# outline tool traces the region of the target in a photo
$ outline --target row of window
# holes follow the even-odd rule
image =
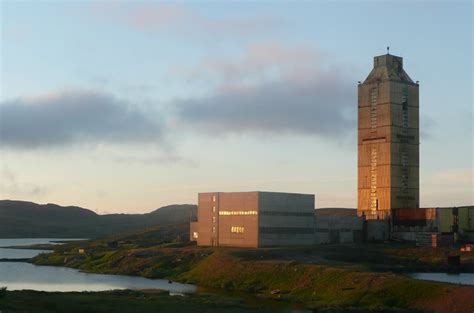
[[[376,147],[372,147],[371,154],[371,187],[370,200],[370,204],[371,210],[378,210],[377,191],[377,149]]]
[[[244,228],[243,226],[232,226],[231,229],[231,233],[234,233],[243,234],[245,229]]]
[[[225,211],[219,211],[219,215],[228,216],[232,216],[249,215],[258,215],[258,212],[256,211],[227,211],[223,210]]]
[[[375,130],[377,126],[377,103],[378,89],[376,88],[372,88],[370,94],[370,102],[371,106],[370,115],[371,125],[372,131],[376,131]]]

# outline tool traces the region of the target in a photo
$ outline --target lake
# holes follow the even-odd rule
[[[136,277],[119,275],[109,275],[82,273],[77,270],[63,267],[39,266],[23,262],[0,262],[0,286],[5,286],[10,290],[18,290],[27,289],[41,291],[59,291],[63,292],[72,291],[102,291],[116,289],[138,289],[155,288],[170,291],[170,294],[177,294],[192,293],[196,291],[196,286],[188,284],[174,283],[169,284],[168,280],[158,279],[148,279],[140,277]],[[29,258],[46,251],[22,249],[12,249],[0,248],[0,258]],[[51,241],[71,240],[69,239],[0,239],[0,246],[8,246],[52,243]]]
[[[426,280],[433,281],[450,283],[468,285],[474,285],[474,273],[446,274],[448,273],[411,273],[410,277],[421,280]]]
[[[197,287],[191,284],[169,283],[168,280],[158,279],[148,279],[140,277],[117,275],[110,275],[83,273],[71,268],[46,266],[38,266],[23,262],[0,262],[0,286],[6,286],[10,290],[15,290],[28,289],[42,291],[102,291],[116,289],[138,289],[155,288],[170,291],[171,294],[178,294],[193,293],[197,291]],[[414,273],[409,276],[416,279],[470,285],[474,285],[474,274],[470,273],[455,274],[437,273]],[[56,241],[71,240],[58,238],[52,239],[44,238],[42,239],[0,239],[0,247],[7,246],[53,243]],[[0,248],[0,258],[29,258],[46,251],[38,250]]]

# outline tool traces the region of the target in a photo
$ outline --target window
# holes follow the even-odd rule
[[[215,223],[216,223],[216,218],[214,215],[212,218],[212,222]]]
[[[402,89],[402,127],[404,128],[408,128],[408,90],[406,87]]]
[[[212,200],[214,202],[216,202],[216,197],[214,194]]]
[[[217,212],[216,211],[216,207],[214,205],[212,209],[213,213]]]
[[[244,227],[242,226],[232,226],[231,229],[231,233],[243,234],[244,232]]]
[[[220,210],[219,213],[219,215],[224,216],[235,216],[252,215],[258,215],[258,213],[256,210],[244,211],[232,211]]]
[[[402,108],[402,127],[404,128],[408,128],[408,107],[406,103],[407,102],[404,102]]]
[[[198,237],[198,232],[193,232],[193,236],[192,234],[193,239],[198,239],[199,235]]]
[[[214,225],[212,228],[212,233],[215,233],[216,232],[216,228]]]
[[[370,92],[370,115],[371,127],[372,131],[375,131],[377,126],[377,100],[378,92],[377,88],[373,88]]]
[[[378,209],[377,191],[377,149],[376,147],[372,147],[371,154],[371,179],[370,184],[371,188],[370,197],[370,207],[372,211],[374,211]]]

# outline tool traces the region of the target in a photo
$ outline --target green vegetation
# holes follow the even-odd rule
[[[5,296],[7,292],[7,287],[0,287],[0,299],[5,297]]]
[[[433,307],[439,300],[458,303],[466,302],[473,306],[471,296],[465,301],[460,301],[465,294],[474,293],[474,287],[460,287],[452,285],[415,280],[393,272],[422,268],[430,270],[443,268],[448,250],[419,249],[409,245],[358,244],[350,245],[333,245],[295,248],[271,248],[267,249],[207,248],[179,241],[154,245],[154,237],[162,231],[167,231],[165,227],[92,241],[76,242],[57,247],[54,253],[41,255],[33,259],[34,264],[62,265],[88,272],[114,274],[136,275],[151,278],[168,278],[178,281],[193,283],[200,286],[231,291],[238,291],[256,295],[260,298],[287,302],[304,303],[305,307],[320,310],[331,309],[333,313],[342,310],[368,310],[393,312],[398,309],[400,312]],[[474,254],[469,252],[463,256],[463,262],[472,262]]]
[[[228,298],[219,297],[210,295],[170,296],[167,292],[154,290],[130,291],[132,290],[122,291],[70,293],[52,293],[29,291],[9,291],[3,299],[0,298],[0,311],[5,312],[40,313],[65,312],[72,313],[80,312],[99,313],[137,313],[157,312],[166,313],[187,312],[202,313],[207,312],[240,313],[260,312],[267,313],[276,311],[259,307],[247,307],[238,301]]]
[[[328,306],[345,307],[362,307],[368,309],[380,309],[388,307],[408,308],[416,306],[417,302],[427,299],[434,299],[446,293],[451,286],[428,282],[419,281],[389,273],[376,273],[357,271],[351,271],[346,269],[310,264],[301,264],[294,262],[272,261],[243,261],[223,251],[217,251],[190,271],[182,274],[181,279],[202,285],[233,290],[244,290],[250,292],[257,292],[267,296],[284,300],[302,302],[312,308],[323,308]],[[279,291],[273,296],[272,291]]]

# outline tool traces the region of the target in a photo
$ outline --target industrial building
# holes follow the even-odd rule
[[[461,207],[423,208],[410,208],[394,209],[392,213],[391,222],[391,238],[398,240],[415,242],[419,245],[441,246],[437,243],[443,238],[443,245],[453,244],[457,241],[474,242],[474,206],[463,206]]]
[[[315,223],[316,227],[315,238],[315,244],[330,244],[347,243],[362,242],[364,239],[364,222],[363,218],[357,216],[356,210],[352,209],[332,208],[327,208],[325,209],[319,209],[315,210]]]
[[[315,200],[314,195],[304,194],[265,192],[255,191],[257,192],[229,192],[199,193],[197,221],[191,222],[190,235],[192,241],[197,241],[197,245],[212,246],[259,247],[301,245],[310,245],[314,243],[315,225],[314,217]]]
[[[413,81],[403,69],[403,58],[388,54],[374,57],[374,67],[366,79],[358,85],[358,214],[368,220],[375,219],[383,219],[390,215],[391,209],[419,207],[419,85]]]
[[[199,193],[198,220],[191,223],[190,237],[200,245],[215,246],[260,247],[360,242],[366,241],[398,240],[415,242],[419,245],[436,247],[453,244],[458,241],[474,242],[474,206],[443,208],[419,208],[419,83],[413,81],[405,71],[402,57],[391,55],[387,54],[374,57],[374,67],[366,79],[358,84],[358,195],[357,210],[337,209],[315,210],[314,195],[266,192]]]

